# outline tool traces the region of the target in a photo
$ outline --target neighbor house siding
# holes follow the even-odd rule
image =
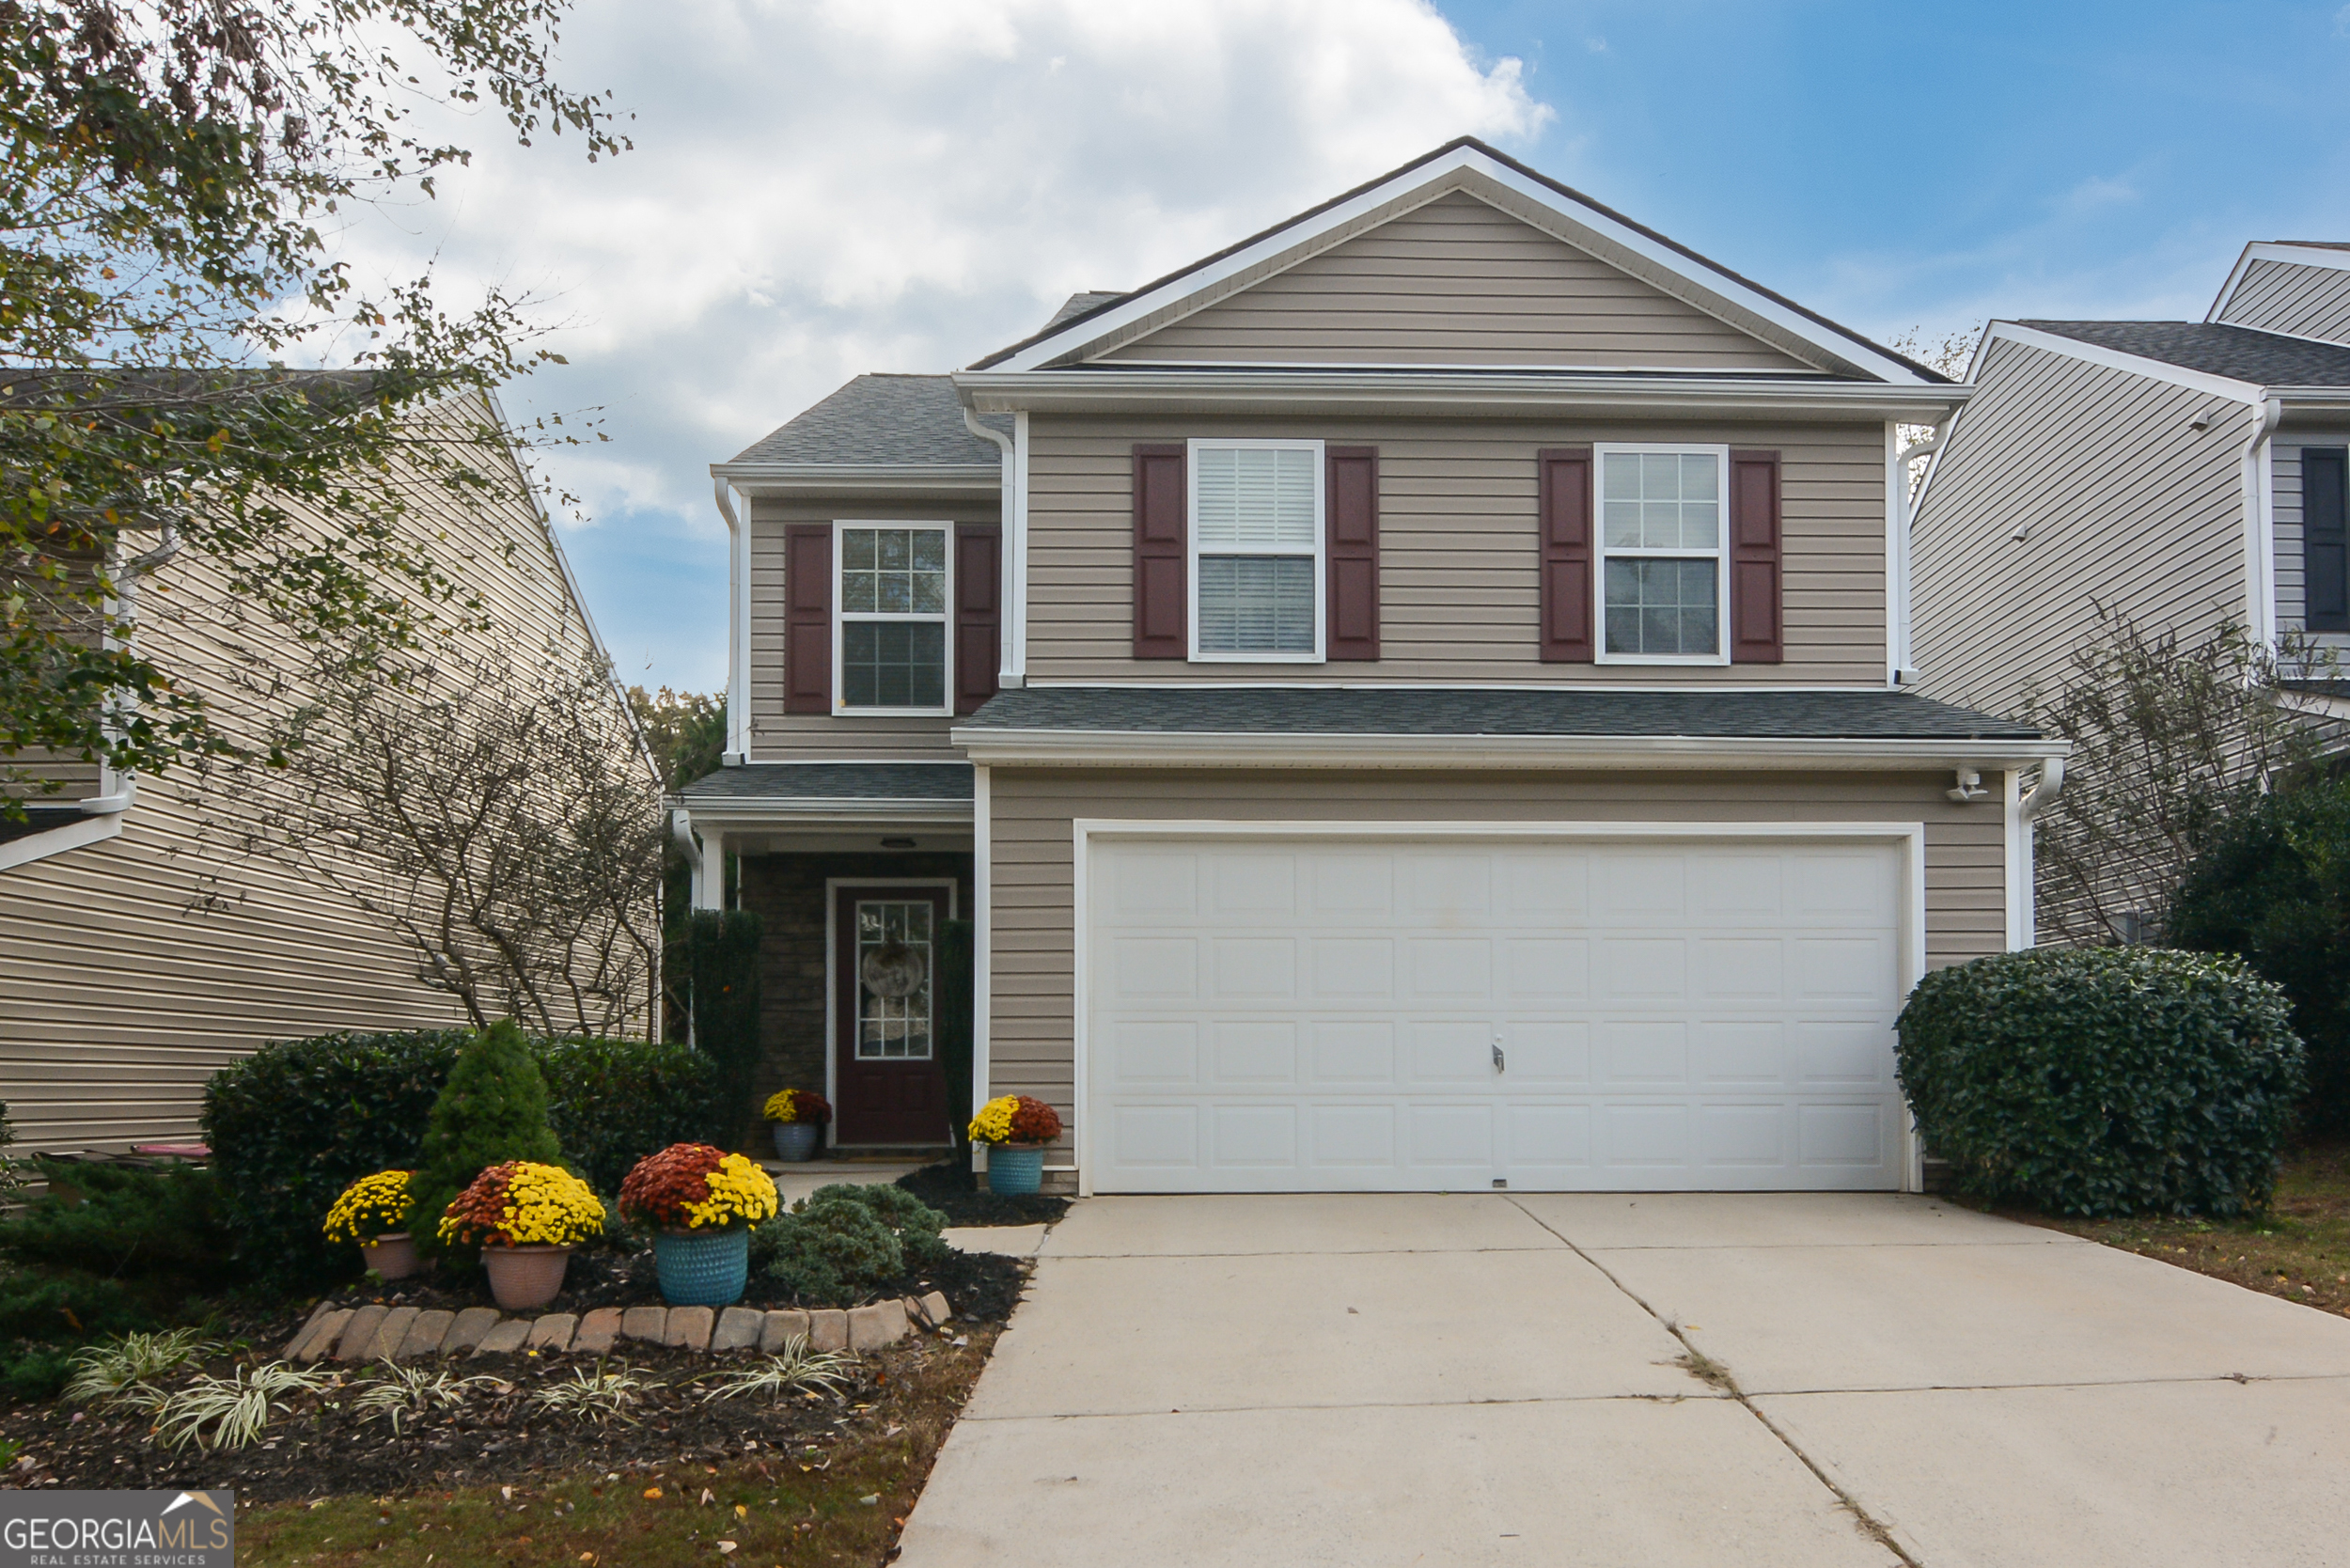
[[[2221,322],[2336,342],[2350,342],[2350,269],[2311,266],[2267,259],[2253,259],[2215,320]]]
[[[1074,1135],[1074,820],[1492,822],[1923,822],[1926,829],[1926,958],[1934,968],[2005,949],[2004,816],[1995,803],[1955,806],[1944,796],[1949,776],[1780,775],[1732,770],[1717,776],[1387,773],[1050,770],[990,769],[990,974],[989,1093],[1029,1093],[1054,1104]]]
[[[1807,370],[1811,368],[1712,316],[1465,192],[1455,191],[1100,356],[1108,361],[1561,366],[1680,369]]]
[[[417,955],[331,884],[254,848],[268,792],[279,786],[266,769],[203,774],[178,767],[161,778],[142,778],[118,837],[0,871],[0,1094],[26,1149],[118,1148],[135,1139],[195,1137],[205,1078],[267,1041],[337,1030],[444,1027],[465,1021],[457,1000],[419,980]],[[230,594],[219,567],[189,549],[155,570],[141,599],[139,645],[206,695],[217,722],[240,744],[253,745],[298,701],[306,651],[282,627],[252,613]],[[462,508],[435,484],[409,481],[412,526],[477,601],[489,628],[452,627],[449,635],[504,648],[526,662],[533,648],[588,641],[543,520],[513,470],[506,493]],[[342,876],[368,881],[372,868],[351,857],[335,861]]]
[[[948,716],[852,717],[785,713],[785,528],[792,524],[827,524],[837,521],[998,524],[1001,510],[995,501],[885,500],[784,500],[761,497],[751,502],[750,746],[752,761],[958,757],[947,739],[952,720]]]
[[[1376,663],[1188,666],[1204,678],[1222,679],[1589,682],[1883,685],[1886,679],[1886,448],[1882,425],[1636,425],[1357,419],[1109,418],[1033,415],[1030,421],[1028,673],[1033,680],[1183,679],[1186,666],[1133,660],[1134,446],[1222,436],[1316,438],[1379,449],[1380,658]],[[1684,442],[1777,449],[1783,454],[1785,663],[1730,666],[1543,664],[1539,656],[1538,450],[1597,441]]]
[[[2193,635],[2246,615],[2246,567],[2239,458],[2250,428],[2245,403],[2005,339],[1995,340],[1978,371],[1978,389],[1935,465],[1914,528],[1912,652],[1924,696],[2017,717],[2029,692],[2052,693],[2066,678],[2076,651],[2095,634],[2099,606],[2125,612],[2140,624]]]

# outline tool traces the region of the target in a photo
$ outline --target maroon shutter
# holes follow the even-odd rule
[[[1777,664],[1784,660],[1779,454],[1775,451],[1733,450],[1731,454],[1731,663]]]
[[[792,713],[830,713],[833,710],[832,650],[833,530],[829,524],[791,525],[786,527],[786,675],[785,712]]]
[[[1186,447],[1175,445],[1137,445],[1134,448],[1134,657],[1137,659],[1185,659],[1188,655]]]
[[[1593,605],[1592,452],[1585,447],[1543,449],[1537,452],[1540,572],[1540,659],[1544,662],[1590,663],[1594,661]]]
[[[1330,661],[1376,661],[1380,655],[1380,603],[1377,449],[1373,447],[1325,447],[1325,550],[1327,566],[1325,658]]]
[[[1000,656],[1000,530],[994,526],[957,525],[954,530],[954,612],[955,713],[971,713],[996,693]]]

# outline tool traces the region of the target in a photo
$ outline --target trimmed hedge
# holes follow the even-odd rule
[[[256,1269],[290,1283],[334,1279],[357,1274],[357,1249],[326,1245],[320,1228],[329,1205],[351,1181],[377,1169],[418,1168],[430,1115],[469,1030],[337,1034],[273,1043],[213,1075],[207,1086],[203,1121],[228,1218]],[[614,1192],[628,1167],[646,1152],[702,1136],[712,1114],[714,1070],[710,1058],[686,1046],[614,1039],[530,1043],[549,1088],[550,1121],[568,1156],[599,1192]]]
[[[1897,1020],[1899,1073],[1928,1150],[1949,1161],[1961,1189],[1989,1200],[2022,1201],[2057,1214],[2095,1217],[2154,1212],[2230,1216],[2264,1206],[2273,1189],[2281,1145],[2303,1085],[2304,1055],[2283,993],[2236,959],[2144,948],[2034,950],[1985,958],[1928,975]]]

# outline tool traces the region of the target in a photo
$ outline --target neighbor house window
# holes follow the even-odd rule
[[[884,710],[945,711],[947,704],[948,528],[944,525],[838,525],[838,705],[843,711]]]
[[[1603,447],[1599,448],[1602,660],[1716,664],[1726,662],[1723,630],[1727,621],[1726,539],[1727,451],[1724,447]]]
[[[1191,442],[1192,654],[1200,659],[1316,661],[1323,655],[1323,453],[1320,442]]]

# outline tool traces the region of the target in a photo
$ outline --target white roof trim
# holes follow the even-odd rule
[[[2144,377],[2238,400],[2257,400],[2264,391],[2260,384],[2183,368],[2167,362],[2000,320],[1989,322],[1978,358],[1987,353],[1994,339],[2004,339]]]
[[[2069,755],[2067,741],[1958,740],[1908,741],[1596,736],[1444,736],[1380,734],[1003,729],[957,727],[950,736],[978,763],[993,765],[1124,765],[1346,768],[1493,768],[1705,770],[1735,766],[1747,769],[2006,768]]]
[[[1689,257],[1606,212],[1564,195],[1474,147],[1459,147],[1379,182],[1306,220],[1283,227],[1211,263],[1183,274],[1100,315],[1087,317],[1048,334],[988,368],[1008,371],[1036,370],[1085,345],[1114,335],[1187,297],[1279,257],[1418,190],[1463,172],[1475,173],[1622,247],[1659,269],[1775,326],[1836,361],[1858,366],[1900,385],[1933,384],[1899,358],[1836,333],[1751,287],[1693,262]]]
[[[711,475],[749,494],[797,492],[995,493],[1001,490],[1001,461],[976,464],[873,464],[739,462],[710,464]]]
[[[123,813],[114,812],[87,817],[42,831],[28,834],[0,844],[0,871],[33,863],[68,851],[94,844],[117,837],[121,829]]]
[[[2350,252],[2327,247],[2276,242],[2248,243],[2203,320],[2208,323],[2217,322],[2253,261],[2264,259],[2332,270],[2350,271]]]

